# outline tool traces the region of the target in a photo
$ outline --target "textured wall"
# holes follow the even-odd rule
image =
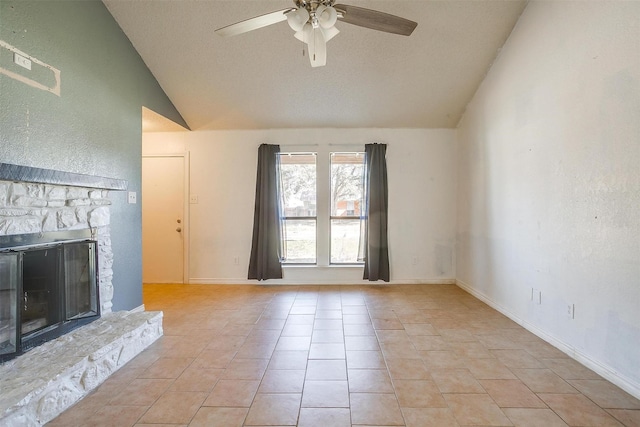
[[[131,191],[140,192],[141,166],[141,109],[143,105],[181,124],[184,122],[104,6],[101,1],[1,1],[0,6],[0,40],[60,71],[60,96],[0,73],[0,162],[104,176],[127,180]],[[115,258],[114,271],[114,309],[131,309],[141,304],[141,204],[127,204],[125,192],[112,192],[112,239]],[[33,80],[53,85],[53,77],[49,71],[35,63],[31,73],[12,64],[10,51],[0,46],[0,67]]]
[[[503,50],[467,110],[458,130],[458,240],[457,277],[466,285],[524,323],[635,394],[640,395],[640,219],[640,24],[640,2],[530,2]],[[542,292],[542,304],[531,302],[531,288]],[[575,319],[567,315],[568,306],[575,305]]]

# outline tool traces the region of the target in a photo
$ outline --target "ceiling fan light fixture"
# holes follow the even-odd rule
[[[303,42],[308,45],[313,42],[313,28],[311,23],[308,23],[304,24],[303,29],[301,32],[303,37]]]
[[[305,25],[308,21],[310,16],[308,11],[304,8],[298,8],[298,9],[288,13],[286,16],[288,24],[293,30],[297,32],[302,31]]]
[[[328,29],[321,27],[320,29],[322,32],[324,36],[325,41],[327,42],[337,35],[340,31],[335,27],[328,28]]]
[[[319,23],[322,28],[328,29],[334,27],[337,21],[338,17],[337,10],[331,6],[319,5],[316,10],[316,15],[318,19]]]
[[[308,46],[309,56],[312,67],[318,67],[326,65],[327,52],[326,47],[326,41],[323,33],[321,28],[312,28],[311,28]],[[305,30],[305,34],[307,33]]]

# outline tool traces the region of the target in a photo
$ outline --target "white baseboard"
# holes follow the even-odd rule
[[[260,281],[245,279],[230,279],[208,278],[191,278],[189,284],[233,285],[406,285],[417,284],[421,285],[432,284],[456,284],[456,280],[451,278],[431,279],[420,279],[394,280],[389,282],[377,281],[372,282],[364,280],[354,281],[331,281],[307,280],[303,281],[297,280],[277,279]]]
[[[610,366],[592,358],[569,344],[549,334],[545,331],[519,317],[484,294],[463,281],[456,279],[456,285],[487,304],[542,339],[547,342],[596,373],[640,400],[640,385],[619,374],[614,368]]]

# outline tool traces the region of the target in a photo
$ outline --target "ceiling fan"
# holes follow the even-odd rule
[[[226,37],[241,34],[287,20],[291,28],[295,31],[295,37],[307,45],[311,66],[317,67],[326,65],[326,43],[340,32],[334,27],[338,20],[351,24],[367,28],[395,34],[409,36],[416,27],[417,23],[400,17],[369,9],[341,4],[335,4],[335,0],[294,0],[295,6],[255,17],[215,30],[218,35]]]

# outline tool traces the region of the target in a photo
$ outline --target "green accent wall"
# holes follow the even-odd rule
[[[0,1],[0,40],[60,71],[60,96],[0,73],[0,162],[102,176],[127,180],[131,191],[138,192],[138,204],[128,204],[126,192],[112,192],[111,228],[114,257],[114,310],[129,310],[142,304],[141,209],[141,173],[142,105],[186,127],[180,115],[101,1],[92,0],[74,1]],[[50,87],[56,84],[51,70],[34,62],[30,72],[13,64],[12,52],[0,46],[0,67]]]

